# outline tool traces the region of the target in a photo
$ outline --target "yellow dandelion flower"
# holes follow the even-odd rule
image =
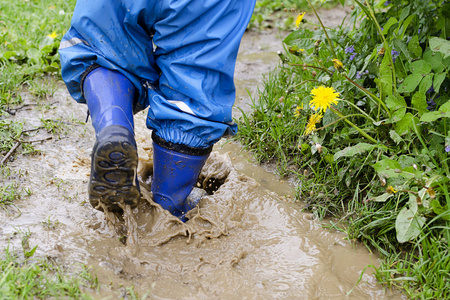
[[[304,13],[300,13],[297,18],[295,23],[297,28],[298,28],[300,24],[303,19],[304,15],[305,17],[306,12],[302,12]]]
[[[299,49],[300,52],[304,52],[306,50],[304,49]]]
[[[316,124],[320,122],[323,116],[324,115],[319,112],[310,116],[310,117],[306,126],[305,133],[305,135],[309,135],[311,133],[316,130]]]
[[[300,116],[301,112],[303,109],[303,104],[302,102],[301,106],[297,106],[295,110],[294,115],[296,118]]]
[[[53,39],[57,37],[59,35],[54,31],[49,35],[46,36],[53,38],[51,39]]]
[[[332,60],[335,68],[338,69],[339,69],[343,68],[343,63],[338,59],[334,59]]]
[[[312,96],[313,94],[313,99],[311,100],[309,104],[311,108],[312,108],[316,111],[323,112],[323,113],[333,104],[337,104],[338,100],[340,100],[339,97],[339,93],[335,91],[334,87],[329,87],[321,86],[317,88],[314,88],[311,92]]]
[[[399,190],[395,190],[392,186],[388,186],[386,190],[387,193],[392,194],[399,192],[397,191]]]

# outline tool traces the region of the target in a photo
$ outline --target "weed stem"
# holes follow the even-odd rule
[[[314,7],[311,3],[310,0],[307,0],[307,1],[309,5],[312,9],[320,24],[325,34],[329,44],[334,58],[337,58],[335,50],[330,38],[329,37],[325,27],[322,22],[321,19],[317,13],[317,12]]]
[[[337,115],[341,118],[360,133],[361,135],[365,137],[373,143],[378,145],[378,141],[377,141],[362,130],[352,122],[345,117],[342,113],[335,108],[334,107],[330,107],[330,111],[331,110]]]

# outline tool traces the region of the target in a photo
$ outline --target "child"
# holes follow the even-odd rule
[[[146,125],[151,130],[154,150],[154,170],[151,189],[154,201],[184,221],[186,212],[196,205],[186,201],[213,146],[222,136],[235,134],[238,126],[233,123],[231,113],[235,97],[235,90],[233,78],[235,63],[240,41],[250,19],[256,0],[138,0],[132,1],[78,0],[76,6],[69,31],[65,34],[59,49],[62,67],[62,76],[72,97],[80,103],[87,103],[96,135],[96,142],[93,149],[90,181],[88,189],[91,204],[98,210],[120,211],[123,205],[137,206],[140,196],[140,191],[136,172],[138,159],[134,131],[133,113],[149,107]]]

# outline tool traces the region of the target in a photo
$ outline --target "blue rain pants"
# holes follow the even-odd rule
[[[62,76],[72,97],[81,104],[85,102],[80,83],[90,68],[95,65],[120,72],[130,80],[137,89],[139,94],[135,102],[135,108],[143,109],[149,106],[147,126],[163,139],[169,142],[197,148],[206,148],[212,145],[225,135],[235,134],[238,129],[231,116],[235,95],[235,89],[233,79],[235,63],[240,41],[250,19],[256,0],[135,0],[131,1],[119,0],[78,0],[76,6],[69,31],[63,37],[59,50],[62,68]]]

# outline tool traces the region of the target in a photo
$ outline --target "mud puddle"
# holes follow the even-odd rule
[[[377,264],[377,257],[358,245],[353,245],[345,240],[345,235],[327,230],[309,214],[301,213],[297,203],[292,203],[293,186],[253,163],[250,156],[236,144],[222,142],[218,144],[202,172],[201,179],[207,182],[209,177],[220,183],[211,194],[203,198],[199,206],[190,213],[190,219],[185,225],[151,202],[145,183],[152,167],[150,132],[145,129],[145,113],[136,115],[136,135],[139,148],[143,201],[131,214],[135,222],[136,242],[124,245],[119,237],[107,225],[104,214],[93,209],[88,202],[87,193],[91,149],[94,142],[92,126],[79,124],[85,120],[85,106],[75,104],[61,85],[49,105],[31,110],[22,110],[14,117],[26,120],[30,128],[41,126],[41,119],[58,119],[62,125],[59,133],[52,134],[53,139],[35,145],[43,154],[36,156],[19,156],[15,161],[7,163],[15,173],[10,179],[29,189],[29,193],[16,202],[16,206],[0,213],[0,246],[21,249],[21,236],[30,234],[29,242],[31,247],[39,245],[35,255],[48,257],[63,265],[86,264],[93,266],[102,287],[98,293],[91,293],[96,299],[119,298],[121,287],[134,286],[135,292],[152,299],[400,299],[401,295],[381,288],[368,268],[357,287],[354,287],[366,265]],[[277,64],[276,53],[280,41],[273,35],[265,35],[261,41],[253,34],[247,34],[244,38],[236,71],[238,90],[238,105],[245,110],[249,100],[246,88],[254,92],[262,74]],[[49,136],[48,132],[41,130],[33,136],[35,140]],[[26,102],[37,102],[32,98],[24,96]]]

